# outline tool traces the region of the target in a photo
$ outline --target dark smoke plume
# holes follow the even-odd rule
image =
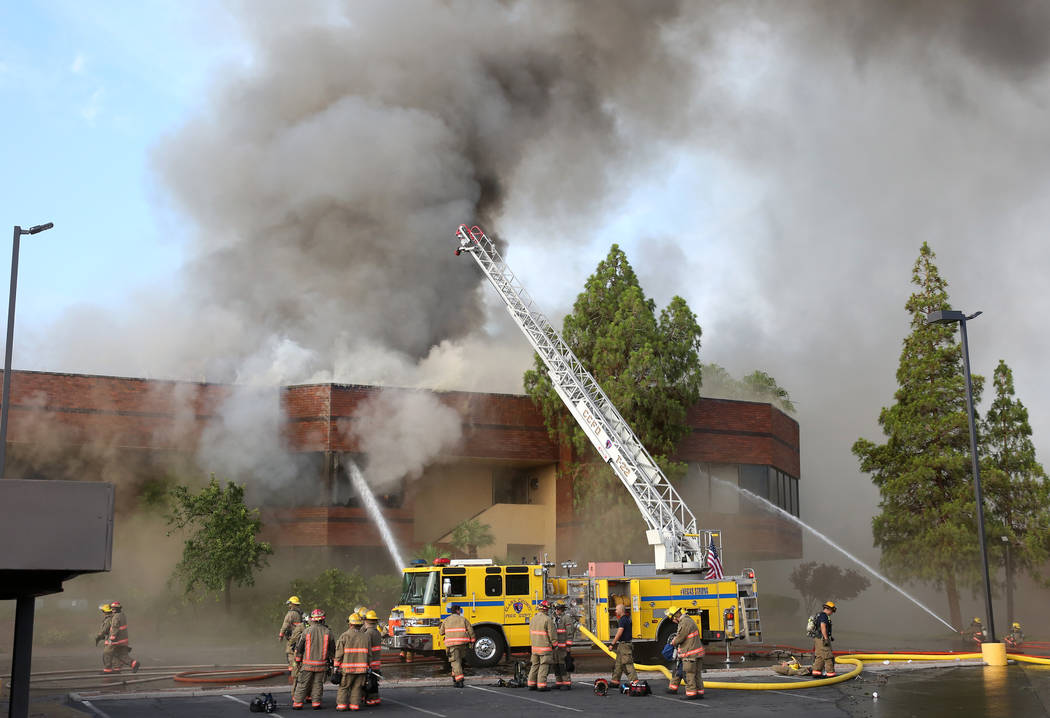
[[[335,371],[339,355],[372,343],[418,360],[444,339],[465,337],[484,322],[476,268],[454,258],[452,233],[459,222],[478,221],[493,226],[510,191],[524,194],[538,207],[586,212],[600,203],[628,159],[638,163],[639,134],[657,138],[684,127],[689,103],[678,94],[683,63],[667,40],[681,12],[677,2],[418,3],[385,1],[332,3],[319,15],[263,11],[255,2],[241,6],[255,54],[251,66],[218,84],[207,112],[167,139],[157,151],[157,166],[176,206],[197,223],[195,258],[187,274],[197,311],[214,305],[235,316],[248,355],[277,338],[315,354],[297,372]]]

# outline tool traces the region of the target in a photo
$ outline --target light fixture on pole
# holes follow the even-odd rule
[[[985,589],[986,611],[988,623],[988,638],[990,643],[996,643],[988,560],[984,526],[983,500],[980,477],[971,373],[968,347],[966,322],[980,315],[981,311],[967,316],[964,312],[953,310],[939,310],[927,313],[927,324],[949,324],[958,322],[960,326],[965,375],[968,416],[977,513],[978,533],[982,560]]]
[[[14,226],[12,252],[10,288],[2,394],[0,409],[0,479],[5,478],[6,462],[6,449],[10,391],[10,382],[17,282],[17,277],[20,237],[25,234],[34,235],[53,227],[53,223],[50,222],[24,229],[19,226]]]

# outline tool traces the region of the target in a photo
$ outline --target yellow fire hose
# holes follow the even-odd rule
[[[833,677],[795,682],[753,683],[712,681],[704,680],[704,688],[711,688],[745,690],[777,690],[794,689],[829,685],[847,680],[859,675],[863,667],[862,661],[852,657],[838,657],[836,662],[849,663],[855,666],[850,672]],[[615,659],[615,654],[596,636],[583,626],[579,626],[580,631],[611,658]],[[670,680],[672,677],[670,671],[662,665],[646,665],[635,663],[635,669],[641,671],[658,671]]]

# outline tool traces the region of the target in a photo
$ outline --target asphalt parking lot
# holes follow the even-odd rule
[[[633,697],[617,694],[600,697],[594,694],[589,683],[580,682],[570,691],[535,692],[524,689],[497,687],[478,681],[461,690],[445,686],[383,688],[382,693],[383,706],[366,710],[387,716],[411,718],[496,715],[506,718],[537,715],[592,716],[646,715],[653,718],[710,713],[743,716],[803,715],[815,717],[847,715],[835,704],[845,696],[837,686],[799,691],[711,691],[705,700],[686,701],[679,697],[665,694],[666,680],[650,682],[656,692],[648,697]],[[150,698],[97,698],[70,704],[100,718],[138,718],[145,716],[211,717],[241,715],[249,712],[248,703],[258,692],[217,692],[207,696]],[[289,692],[273,692],[279,706],[275,716],[302,715],[290,709]],[[335,691],[325,690],[322,712],[334,713]]]

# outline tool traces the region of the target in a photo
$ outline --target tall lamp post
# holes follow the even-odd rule
[[[981,553],[985,588],[986,610],[990,643],[996,643],[988,559],[984,525],[983,499],[980,478],[971,373],[968,349],[966,322],[980,315],[981,311],[968,315],[961,311],[949,310],[940,310],[927,313],[927,324],[949,324],[958,322],[960,326],[966,384],[968,417],[977,512],[978,531]]]
[[[1004,569],[1005,575],[1006,592],[1007,614],[1007,622],[1012,628],[1013,616],[1013,610],[1012,569],[1010,551],[1010,541],[1008,536],[1003,535],[1001,538],[1005,551],[1005,565]]]
[[[2,406],[0,406],[0,479],[5,478],[7,433],[10,392],[10,383],[17,283],[17,275],[20,241],[20,237],[25,234],[34,235],[53,227],[53,223],[48,223],[34,226],[28,229],[23,229],[19,226],[14,226],[12,252],[10,289],[2,393]]]

